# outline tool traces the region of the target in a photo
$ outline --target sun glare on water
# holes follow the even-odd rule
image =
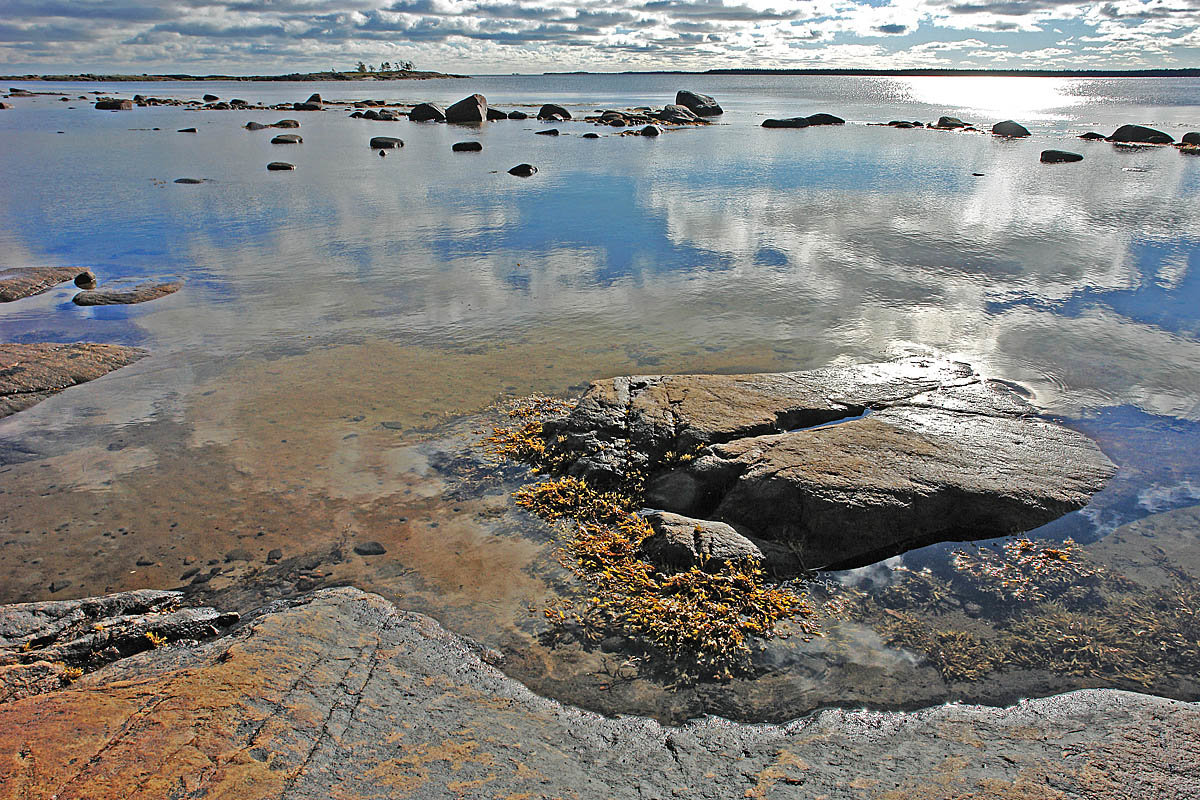
[[[943,107],[969,110],[990,116],[1036,118],[1052,118],[1057,116],[1056,111],[1082,103],[1085,98],[1074,91],[1077,79],[1032,77],[913,77],[905,79],[908,84],[907,100]]]

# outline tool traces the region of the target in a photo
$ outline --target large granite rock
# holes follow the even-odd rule
[[[63,282],[74,280],[77,286],[84,288],[95,286],[95,276],[88,268],[67,266],[65,267],[39,267],[13,268],[0,271],[0,302],[9,302],[41,293]]]
[[[480,123],[488,120],[488,107],[486,98],[480,94],[474,94],[449,106],[445,111],[445,118],[447,123]]]
[[[433,121],[446,121],[445,111],[438,105],[430,103],[419,103],[409,113],[409,119],[414,122]]]
[[[62,390],[97,378],[111,371],[132,363],[147,355],[147,351],[137,348],[116,345],[83,343],[65,344],[53,343],[20,344],[16,343],[0,343],[0,418],[28,408]]]
[[[175,646],[143,652],[83,677],[66,690],[0,704],[0,799],[39,797],[137,800],[164,797],[313,798],[569,797],[584,800],[775,798],[820,797],[842,800],[887,797],[956,798],[1071,797],[1173,800],[1200,793],[1200,706],[1125,692],[1089,690],[1002,708],[948,705],[912,713],[831,710],[783,725],[744,725],[712,717],[674,728],[636,717],[609,718],[540,698],[490,664],[496,658],[423,616],[397,610],[383,599],[346,588],[319,592],[300,604],[278,605],[232,634],[195,646]]]
[[[702,117],[709,116],[717,116],[723,114],[723,110],[713,97],[706,95],[686,90],[679,90],[676,96],[675,104],[683,106],[689,109],[698,116]]]
[[[1140,125],[1128,124],[1119,127],[1115,132],[1108,137],[1108,141],[1122,143],[1169,144],[1174,142],[1173,137],[1161,131]]]
[[[757,538],[787,545],[807,568],[841,568],[861,565],[937,541],[990,538],[1029,530],[1085,505],[1116,469],[1089,438],[1035,415],[1037,411],[1008,384],[981,379],[969,366],[945,360],[915,358],[901,361],[791,373],[744,375],[683,375],[623,377],[594,382],[568,418],[547,425],[547,439],[569,455],[571,473],[608,481],[636,473],[648,474],[646,504],[669,512],[733,523]]]
[[[1030,136],[1030,132],[1022,125],[1012,120],[1008,120],[995,123],[992,128],[992,133],[998,136],[1013,138],[1021,138]]]

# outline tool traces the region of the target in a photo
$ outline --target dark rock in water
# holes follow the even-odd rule
[[[304,142],[301,136],[297,134],[280,134],[271,139],[271,144],[298,144]]]
[[[905,129],[917,128],[924,127],[923,123],[916,121],[893,120],[886,123],[887,126],[896,128]]]
[[[1058,150],[1051,149],[1043,151],[1040,156],[1041,163],[1068,163],[1082,161],[1084,157],[1080,154]]]
[[[369,148],[378,150],[403,148],[404,143],[401,139],[393,137],[374,137],[370,139]]]
[[[562,106],[555,104],[543,104],[539,110],[537,116],[538,119],[553,119],[568,120],[572,119],[571,113]]]
[[[267,171],[288,171],[296,169],[295,165],[287,162],[280,162],[270,162],[267,166]]]
[[[132,101],[128,99],[117,99],[108,98],[99,100],[95,104],[95,108],[99,110],[129,110],[133,109],[134,105]]]
[[[969,124],[956,117],[942,116],[932,127],[942,129],[954,129],[967,127]]]
[[[250,104],[243,99],[235,98],[229,101],[229,104],[234,107],[241,106],[246,106]]]
[[[941,800],[948,798],[1052,797],[1134,800],[1191,800],[1200,790],[1193,765],[1200,759],[1200,705],[1130,692],[1096,689],[1022,702],[1006,708],[951,703],[913,712],[829,709],[784,724],[745,724],[710,716],[673,727],[636,716],[605,716],[536,695],[499,669],[500,655],[441,627],[436,621],[352,588],[337,588],[270,605],[248,623],[210,642],[175,644],[111,663],[68,689],[0,704],[0,740],[13,763],[0,766],[0,779],[13,798],[41,798],[56,786],[59,797],[152,798],[200,794],[175,788],[199,785],[207,797],[258,798],[491,797],[726,800],[746,794],[772,798],[864,798],[881,796]],[[80,637],[92,635],[90,619],[80,626]]]
[[[301,127],[299,121],[290,119],[284,119],[273,123],[270,127],[274,128],[293,129]]]
[[[182,177],[174,180],[174,183],[179,184],[185,184],[192,185],[204,183],[204,179],[188,177]]]
[[[599,134],[592,132],[584,133],[581,138],[588,139],[596,139],[600,138]]]
[[[85,269],[74,278],[73,282],[76,287],[83,289],[94,289],[97,284],[95,276],[91,270]]]
[[[0,418],[28,408],[67,388],[98,378],[107,373],[128,365],[147,355],[147,351],[137,348],[114,345],[82,343],[69,344],[47,343],[30,344],[0,343]]]
[[[457,152],[477,152],[482,151],[483,147],[481,143],[477,141],[465,141],[452,144],[452,151]]]
[[[898,362],[780,374],[639,376],[595,381],[567,419],[546,425],[547,441],[567,455],[571,473],[607,481],[640,471],[649,475],[647,499],[667,511],[731,523],[746,535],[788,546],[808,569],[858,566],[938,541],[989,538],[1027,531],[1085,505],[1115,471],[1091,439],[1035,416],[1035,408],[1004,383],[983,380],[967,365],[935,359],[910,359]],[[694,483],[675,480],[675,500],[655,482],[663,472],[684,474]],[[700,455],[685,467],[659,468],[668,452]]]
[[[1123,125],[1107,138],[1109,142],[1155,144],[1170,144],[1174,142],[1173,137],[1161,131],[1139,125]]]
[[[204,94],[201,99],[205,102],[215,102],[221,99],[217,96],[212,94]]]
[[[1007,120],[994,124],[991,131],[994,135],[1013,138],[1020,138],[1029,136],[1030,132],[1023,126],[1011,120]]]
[[[666,105],[662,110],[651,115],[654,118],[662,122],[672,124],[696,124],[700,118],[695,113],[685,106],[677,104]],[[625,122],[622,115],[617,112],[616,116],[608,117],[610,111],[601,116],[601,120],[618,121]]]
[[[528,119],[528,114],[519,110],[515,110],[508,113],[508,119],[513,120],[523,120]]]
[[[254,131],[267,129],[270,126],[260,123],[254,121],[250,121],[243,127],[247,130]]]
[[[323,105],[323,99],[319,93],[314,93],[309,96],[305,102],[309,104],[319,105]]]
[[[835,125],[840,125],[845,124],[845,120],[839,117],[825,113],[819,113],[810,115],[805,118],[810,126]]]
[[[1077,137],[1082,140],[1096,141],[1097,140],[1103,140],[1106,138],[1104,135],[1094,132],[1086,132]]]
[[[445,110],[445,120],[449,123],[477,123],[486,121],[488,117],[488,105],[485,97],[480,94],[474,94],[453,104]]]
[[[508,113],[488,106],[487,111],[487,120],[492,121],[507,120],[510,118]]]
[[[365,117],[364,113],[359,111],[353,111],[348,117],[355,119],[360,119]]]
[[[686,90],[679,90],[676,95],[675,104],[684,106],[700,117],[721,115],[723,111],[713,97]]]
[[[549,129],[535,131],[535,135],[552,136],[560,136],[560,131],[554,127]]]
[[[529,177],[538,172],[536,167],[527,163],[523,163],[513,167],[507,172],[511,175],[519,177]]]
[[[0,270],[0,302],[10,302],[38,294],[66,281],[75,280],[77,285],[85,288],[81,282],[95,284],[95,276],[89,269],[78,267],[29,267]]]
[[[293,104],[293,110],[300,111],[319,111],[323,110],[323,106],[321,103],[301,102],[297,102]]]
[[[362,556],[372,556],[385,554],[387,552],[385,547],[377,541],[367,541],[356,543],[353,548],[354,552]]]
[[[0,110],[8,110],[13,108],[12,104],[4,102],[0,102]]]
[[[1191,132],[1184,134],[1181,138],[1180,143],[1189,146],[1200,146],[1200,132]]]
[[[81,306],[135,304],[154,300],[176,292],[184,285],[182,280],[163,282],[148,281],[126,289],[99,289],[80,292],[73,299],[74,303]]]
[[[185,133],[197,133],[197,128],[183,128],[185,129],[180,129],[176,132]]]
[[[661,133],[661,129],[654,125],[647,125],[638,132],[639,135],[647,137],[658,137]]]
[[[430,103],[422,103],[413,107],[409,114],[409,119],[414,122],[435,121],[441,122],[446,120],[446,113],[440,106]]]
[[[765,556],[758,546],[726,523],[697,519],[658,510],[644,510],[639,513],[648,521],[655,533],[642,542],[643,552],[652,563],[670,568],[684,570],[694,567],[719,566],[743,560],[762,562]]]
[[[807,118],[803,117],[792,117],[794,118],[774,119],[765,119],[761,125],[765,128],[808,128],[810,124]]]

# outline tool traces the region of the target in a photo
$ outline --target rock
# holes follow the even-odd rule
[[[519,110],[515,110],[508,113],[508,119],[513,120],[523,120],[528,119],[528,114]]]
[[[497,121],[510,119],[509,114],[498,109],[493,108],[489,106],[487,109],[487,120],[492,121]]]
[[[174,180],[174,183],[179,184],[190,184],[188,185],[200,184],[204,182],[204,179],[189,177],[182,177]]]
[[[73,303],[82,306],[126,304],[135,304],[154,300],[176,292],[183,286],[183,280],[161,281],[149,281],[138,284],[127,289],[102,289],[82,291],[74,296]]]
[[[474,94],[455,103],[445,110],[445,121],[449,123],[461,124],[479,123],[488,120],[487,112],[488,108],[486,98],[480,94]]]
[[[555,104],[543,104],[539,110],[537,116],[538,119],[551,119],[568,120],[572,119],[571,113],[562,106]]]
[[[1094,132],[1087,132],[1077,137],[1079,139],[1092,141],[1099,140],[1103,140],[1106,138],[1104,135]]]
[[[765,119],[761,126],[765,128],[807,128],[810,124],[807,118],[803,117],[792,117],[794,118],[774,119]]]
[[[281,162],[277,161],[268,163],[267,168],[268,171],[288,171],[296,169],[295,165],[287,162]]]
[[[933,542],[996,537],[1030,530],[1085,505],[1115,471],[1091,439],[1035,416],[1035,409],[1004,383],[985,381],[968,366],[944,360],[916,358],[895,362],[781,374],[636,376],[594,382],[567,419],[546,424],[546,440],[568,457],[570,473],[606,481],[639,471],[648,473],[648,500],[671,512],[732,523],[756,539],[780,543],[798,554],[806,568],[856,567]],[[664,471],[685,474],[695,482],[691,489],[676,479],[677,500],[655,484]],[[684,467],[659,468],[668,453],[700,455]]]
[[[845,120],[839,117],[825,113],[816,113],[805,118],[810,126],[835,125],[840,125],[845,124]]]
[[[660,111],[651,115],[662,122],[672,124],[696,124],[700,119],[695,113],[685,106],[676,104],[666,106]],[[618,121],[625,125],[624,117],[618,112],[606,112],[600,119],[611,122]],[[608,117],[609,113],[613,113],[617,116]]]
[[[661,133],[661,129],[654,125],[647,125],[638,132],[639,136],[652,137],[658,137]]]
[[[446,113],[441,107],[431,103],[422,103],[413,107],[409,114],[409,119],[414,122],[433,121],[441,122],[446,121]]]
[[[323,105],[318,103],[298,102],[295,102],[292,107],[294,111],[319,111],[323,110]]]
[[[694,567],[716,567],[744,560],[763,562],[764,554],[753,542],[725,523],[696,519],[664,511],[644,510],[638,513],[650,524],[655,533],[642,542],[643,554],[653,563],[674,570],[684,570]]]
[[[534,166],[526,163],[522,163],[508,170],[508,174],[520,177],[529,177],[537,173],[538,169]]]
[[[78,267],[29,267],[0,270],[0,302],[10,302],[38,294],[66,281],[75,280],[77,286],[83,286],[80,282],[95,284],[95,276],[89,269]]]
[[[553,128],[535,131],[535,135],[552,136],[560,136],[560,131],[554,127]]]
[[[75,276],[73,282],[76,287],[83,289],[94,289],[97,284],[95,276],[91,270],[85,269]]]
[[[385,554],[387,552],[385,547],[377,541],[366,541],[357,543],[353,547],[354,552],[361,556],[373,556]]]
[[[272,124],[270,127],[274,128],[291,129],[295,129],[300,127],[299,121],[291,119],[282,119]]]
[[[142,555],[138,557],[135,562],[135,566],[149,566],[154,564],[154,561],[147,556]]]
[[[0,418],[30,407],[67,388],[98,378],[107,373],[128,365],[149,354],[146,350],[116,345],[81,343],[69,344],[47,343],[30,344],[0,343]]]
[[[405,145],[401,139],[393,137],[374,137],[370,139],[369,146],[371,149],[380,150],[401,148]]]
[[[11,756],[0,762],[0,784],[14,797],[159,798],[190,795],[216,797],[568,797],[584,800],[687,797],[693,800],[725,800],[761,788],[763,797],[869,797],[885,786],[890,796],[919,798],[1080,797],[1129,800],[1185,799],[1200,793],[1200,777],[1186,765],[1200,761],[1200,705],[1122,691],[1095,689],[1000,708],[952,703],[910,713],[831,709],[782,724],[744,724],[710,716],[674,728],[633,716],[608,717],[539,697],[495,666],[496,654],[446,630],[429,617],[397,609],[378,596],[342,587],[270,606],[254,619],[215,640],[150,650],[111,663],[63,690],[0,704],[0,743]]]
[[[954,129],[967,127],[969,124],[956,117],[942,116],[932,127],[942,129]]]
[[[314,93],[309,96],[305,102],[309,104],[318,105],[323,105],[323,99],[319,93]]]
[[[202,98],[203,102],[215,102],[219,100],[218,96],[211,94],[204,94]]]
[[[107,98],[99,100],[95,104],[95,108],[99,110],[108,110],[112,111],[127,110],[133,109],[134,105],[132,101],[128,99],[120,99]]]
[[[270,140],[272,144],[298,144],[304,142],[301,136],[297,134],[278,134]]]
[[[588,139],[596,139],[600,138],[599,134],[592,132],[584,133],[581,138]]]
[[[482,151],[483,147],[481,143],[477,141],[465,141],[452,144],[452,151],[457,152],[477,152]]]
[[[1111,142],[1155,144],[1170,144],[1174,142],[1173,137],[1161,131],[1139,125],[1122,125],[1106,139]]]
[[[1006,120],[993,125],[991,131],[994,135],[1013,138],[1027,137],[1031,134],[1025,127],[1011,120]]]
[[[1180,143],[1189,146],[1200,146],[1200,132],[1191,132],[1184,134],[1181,138]]]
[[[180,129],[176,132],[185,133],[197,133],[197,128],[183,128],[185,129]]]
[[[685,90],[679,90],[676,95],[675,104],[684,106],[700,117],[721,115],[723,111],[713,97]]]
[[[227,552],[224,556],[224,561],[228,563],[236,561],[243,561],[248,562],[254,559],[252,555],[247,549],[239,548]]]
[[[1077,162],[1083,160],[1083,155],[1065,151],[1050,149],[1041,152],[1040,159],[1041,163],[1064,163]]]
[[[253,121],[247,123],[243,127],[247,130],[254,131],[267,129],[269,126]]]
[[[281,549],[276,548],[271,550],[270,550],[266,558],[266,563],[270,565],[279,563],[282,559],[283,554]]]

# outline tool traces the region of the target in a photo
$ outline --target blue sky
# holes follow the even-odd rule
[[[412,61],[420,68],[469,73],[597,70],[813,67],[1131,68],[1200,66],[1200,0],[813,0],[686,0],[560,0],[542,3],[513,0],[0,0],[0,71],[13,73],[73,71],[220,72],[240,74],[353,67],[355,62]]]

